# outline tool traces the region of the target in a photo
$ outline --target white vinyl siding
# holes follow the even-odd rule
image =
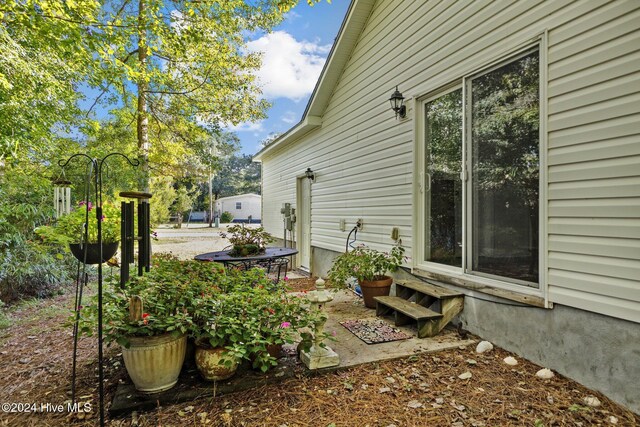
[[[546,141],[540,148],[546,174],[547,236],[541,236],[544,262],[548,263],[542,290],[549,284],[549,301],[640,322],[640,259],[636,250],[640,243],[640,124],[640,2],[592,0],[588,1],[447,1],[377,0],[336,86],[329,89],[332,95],[322,116],[322,126],[300,138],[275,149],[263,157],[263,222],[268,231],[282,238],[281,204],[296,201],[296,180],[309,166],[316,174],[316,182],[312,184],[311,245],[335,251],[343,251],[347,234],[358,218],[364,218],[364,230],[358,233],[358,240],[387,251],[393,243],[389,236],[392,227],[398,226],[409,257],[413,256],[414,103],[407,99],[407,120],[396,120],[387,100],[397,85],[405,97],[425,97],[513,53],[548,32],[547,69],[547,94]],[[340,231],[340,219],[346,219],[347,231]]]
[[[599,8],[595,8],[567,25],[549,31],[548,138],[548,211],[549,219],[548,256],[549,298],[555,302],[634,321],[640,320],[640,2],[610,2]]]
[[[261,220],[261,199],[260,195],[254,194],[242,194],[244,195],[230,196],[216,200],[216,211],[220,214],[226,211],[233,215],[234,219],[245,220],[251,215],[252,220]]]

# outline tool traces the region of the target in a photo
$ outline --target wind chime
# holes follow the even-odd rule
[[[78,271],[76,285],[75,312],[72,378],[72,402],[75,403],[76,358],[77,355],[78,324],[82,302],[82,291],[88,280],[88,275],[86,270],[88,243],[88,224],[91,219],[96,220],[99,251],[97,263],[98,277],[98,359],[99,393],[99,418],[100,426],[104,426],[104,377],[103,354],[103,283],[102,264],[105,260],[103,255],[102,227],[101,220],[103,216],[102,185],[103,166],[108,158],[115,156],[123,157],[130,165],[135,167],[139,165],[139,161],[130,159],[122,153],[111,153],[100,159],[92,158],[85,154],[81,153],[72,156],[65,161],[61,160],[58,164],[64,169],[72,160],[84,158],[87,163],[87,173],[85,181],[85,200],[90,201],[92,186],[96,202],[94,218],[90,218],[88,202],[85,206],[86,217],[81,246],[84,251],[84,256],[79,257]],[[138,274],[142,275],[144,271],[149,271],[150,261],[149,200],[152,194],[144,193],[125,192],[120,193],[121,197],[138,199],[138,236],[134,236],[134,202],[123,202],[121,206],[121,236],[122,240],[121,261],[121,287],[125,284],[129,277],[129,265],[134,262],[134,242],[139,241]],[[55,183],[54,193],[57,215],[70,211],[70,193],[69,182],[65,180]],[[58,211],[58,204],[62,207]]]
[[[54,190],[54,195],[53,199],[55,212],[55,218],[59,218],[64,215],[70,213],[71,188],[70,187],[71,182],[64,178],[64,172],[63,175],[53,180]]]
[[[150,206],[149,199],[153,196],[149,193],[135,192],[121,192],[119,197],[130,199],[134,199],[138,201],[137,219],[137,228],[138,236],[134,234],[135,223],[134,213],[135,203],[133,200],[128,202],[123,201],[121,204],[121,238],[122,244],[120,266],[120,284],[123,289],[130,276],[130,266],[134,261],[134,242],[138,240],[138,275],[142,276],[144,271],[148,272],[150,268],[150,256],[151,252],[150,235]]]

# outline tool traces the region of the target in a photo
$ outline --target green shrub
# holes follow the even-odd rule
[[[10,320],[7,316],[5,312],[4,304],[0,299],[0,330],[8,328],[11,324]]]
[[[54,294],[68,278],[72,270],[68,261],[61,259],[60,248],[40,244],[39,239],[32,230],[50,221],[54,210],[50,199],[53,192],[50,182],[37,174],[31,175],[19,170],[10,170],[4,176],[0,175],[0,299],[7,302],[26,297],[44,297]]]
[[[225,211],[221,214],[220,218],[220,222],[223,223],[230,223],[232,222],[234,218],[232,214],[227,211]]]
[[[71,268],[62,255],[51,251],[55,249],[31,241],[23,240],[5,249],[4,253],[0,254],[0,299],[7,302],[27,297],[36,297],[41,298],[53,295],[60,290],[61,286],[70,279]]]

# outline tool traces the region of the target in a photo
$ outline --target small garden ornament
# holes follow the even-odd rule
[[[309,292],[307,298],[310,303],[315,305],[318,312],[322,314],[316,323],[315,328],[312,345],[308,351],[303,349],[300,355],[301,359],[309,369],[317,369],[335,366],[339,365],[340,361],[339,355],[334,351],[323,343],[324,335],[324,326],[328,317],[324,311],[324,305],[334,299],[330,293],[326,291],[323,278],[319,278],[316,282],[316,290]]]

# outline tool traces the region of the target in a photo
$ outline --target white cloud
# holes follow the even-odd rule
[[[299,41],[289,34],[283,31],[276,31],[251,42],[247,43],[247,49],[252,52],[263,52],[262,65],[260,69],[256,74],[261,84],[265,97],[272,99],[283,97],[292,99],[297,101],[309,95],[312,91],[321,72],[331,45],[321,45],[317,43],[305,41]]]
[[[281,119],[284,123],[291,124],[295,123],[297,115],[294,111],[287,111],[281,117]]]
[[[292,22],[302,17],[301,15],[292,10],[291,10],[283,15],[284,20],[288,22]]]
[[[260,120],[256,122],[242,122],[236,125],[228,124],[230,125],[225,126],[226,130],[233,132],[260,132],[264,131],[264,120]]]

